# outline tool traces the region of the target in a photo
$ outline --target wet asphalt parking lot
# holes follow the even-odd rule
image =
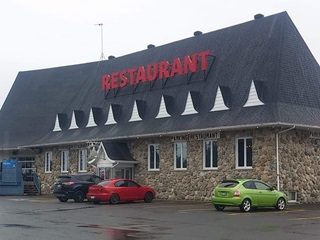
[[[255,239],[268,240],[272,239],[309,240],[320,240],[320,204],[301,205],[297,204],[288,205],[285,211],[279,212],[271,208],[265,209],[260,209],[247,213],[243,213],[237,208],[226,208],[223,212],[216,211],[211,202],[176,201],[154,200],[150,205],[143,202],[123,203],[116,205],[104,204],[93,204],[88,202],[76,203],[71,200],[63,204],[53,197],[41,196],[0,196],[0,240],[55,240],[60,239],[76,240],[88,239],[103,240],[166,239],[170,240],[209,239],[225,240],[234,239]]]

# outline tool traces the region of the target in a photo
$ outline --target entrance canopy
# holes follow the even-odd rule
[[[88,161],[88,163],[93,165],[96,167],[110,167],[112,168],[119,164],[131,164],[133,165],[139,163],[132,156],[126,143],[124,142],[101,142],[97,144],[99,146],[92,144],[88,147],[92,149],[90,149],[90,153]]]

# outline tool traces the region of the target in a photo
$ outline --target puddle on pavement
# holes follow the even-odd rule
[[[90,206],[82,206],[80,207],[76,207],[62,208],[46,209],[42,209],[27,211],[16,211],[11,213],[15,214],[32,215],[38,215],[42,213],[49,212],[58,212],[63,211],[61,212],[70,211],[75,211],[79,209],[93,208]]]
[[[18,224],[0,224],[0,226],[11,228],[19,228],[32,229],[39,228],[37,227],[28,225]]]
[[[91,224],[87,225],[81,225],[77,227],[86,228],[94,228],[98,229],[103,228],[99,225],[94,224]]]
[[[109,228],[108,230],[107,228],[107,233],[108,237],[113,240],[136,240],[155,239],[155,236],[152,234],[154,233],[142,231],[129,229],[121,229]]]
[[[104,227],[99,225],[94,224],[91,224],[87,225],[83,225],[77,226],[82,228],[101,229],[105,229],[105,232],[108,238],[106,239],[115,240],[139,240],[152,239],[156,239],[158,234],[159,235],[161,231],[157,231],[157,227],[153,227],[148,225],[129,225],[124,227],[124,226],[117,228]],[[164,235],[163,231],[161,234]]]

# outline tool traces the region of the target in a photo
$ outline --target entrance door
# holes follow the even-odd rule
[[[101,177],[103,179],[105,179],[105,168],[99,168],[98,174],[100,178]]]
[[[123,169],[123,172],[124,178],[131,179],[133,178],[132,173],[132,168],[127,168]]]
[[[34,174],[36,174],[36,170],[35,159],[34,157],[19,157],[18,160],[21,164],[22,168],[22,170],[24,181],[33,181]]]
[[[111,168],[101,167],[99,168],[98,169],[98,175],[103,179],[108,179],[112,178],[111,172]]]
[[[115,178],[120,178],[133,179],[133,168],[128,167],[126,168],[117,168],[115,172]]]

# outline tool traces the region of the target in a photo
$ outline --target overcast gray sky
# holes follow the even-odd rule
[[[198,30],[205,33],[252,20],[255,14],[261,13],[266,16],[287,11],[302,36],[316,59],[320,63],[320,16],[320,1],[315,0],[179,0],[10,0],[0,2],[0,29],[1,33],[0,44],[0,107],[1,107],[12,86],[19,71],[33,70],[95,61],[99,60],[101,53],[101,28],[94,24],[103,23],[103,47],[105,56],[113,55],[117,57],[145,49],[149,43],[158,46],[193,36],[193,32]],[[23,104],[23,95],[20,100]]]

